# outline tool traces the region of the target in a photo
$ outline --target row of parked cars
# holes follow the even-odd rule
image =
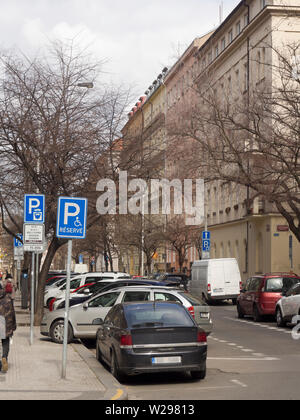
[[[160,371],[190,371],[192,378],[203,379],[206,374],[207,335],[212,331],[212,321],[209,305],[187,293],[187,281],[180,276],[174,279],[174,276],[165,275],[157,279],[134,278],[125,273],[88,273],[72,276],[69,318],[68,341],[71,342],[75,338],[96,339],[96,353],[99,361],[105,361],[111,368],[112,374],[121,381],[124,375]],[[44,303],[50,310],[45,313],[41,325],[41,334],[50,337],[55,343],[62,343],[64,334],[65,296],[66,278],[62,276],[54,276],[57,278],[49,278],[46,287]]]
[[[266,273],[266,274],[249,278],[242,287],[241,293],[237,300],[237,309],[238,317],[242,318],[246,316],[252,316],[256,322],[262,321],[265,316],[275,316],[278,327],[284,327],[287,323],[296,324],[298,321],[300,313],[300,276],[293,273]]]

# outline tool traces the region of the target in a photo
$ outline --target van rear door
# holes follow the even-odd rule
[[[225,284],[224,269],[224,265],[223,261],[219,260],[212,260],[209,262],[208,275],[208,288],[210,288],[211,292],[211,297],[225,296]]]
[[[225,294],[231,296],[236,295],[237,297],[240,293],[240,284],[241,280],[238,266],[236,261],[234,260],[230,260],[228,261],[224,261],[224,272],[225,290]]]

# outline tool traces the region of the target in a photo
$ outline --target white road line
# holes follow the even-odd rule
[[[231,380],[231,382],[244,388],[247,388],[248,386],[240,381],[238,380]]]

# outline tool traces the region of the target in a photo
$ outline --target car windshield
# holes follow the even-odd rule
[[[146,306],[127,306],[125,310],[126,317],[129,327],[134,328],[157,326],[175,326],[186,327],[195,326],[191,318],[184,308],[179,305],[158,305],[154,303]]]
[[[292,278],[286,277],[282,278],[282,277],[271,278],[267,279],[265,290],[267,292],[280,293],[285,292],[291,288],[291,287],[297,283],[299,283],[299,278],[295,278],[291,277]]]

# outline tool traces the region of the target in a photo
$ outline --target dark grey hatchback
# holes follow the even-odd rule
[[[151,372],[176,371],[189,371],[193,379],[204,379],[206,375],[207,341],[205,332],[199,328],[185,307],[177,303],[171,302],[142,302],[140,303],[124,303],[114,306],[107,315],[104,321],[98,320],[100,327],[97,332],[96,341],[96,354],[98,360],[106,362],[111,368],[111,373],[120,381],[124,380],[125,376]]]

